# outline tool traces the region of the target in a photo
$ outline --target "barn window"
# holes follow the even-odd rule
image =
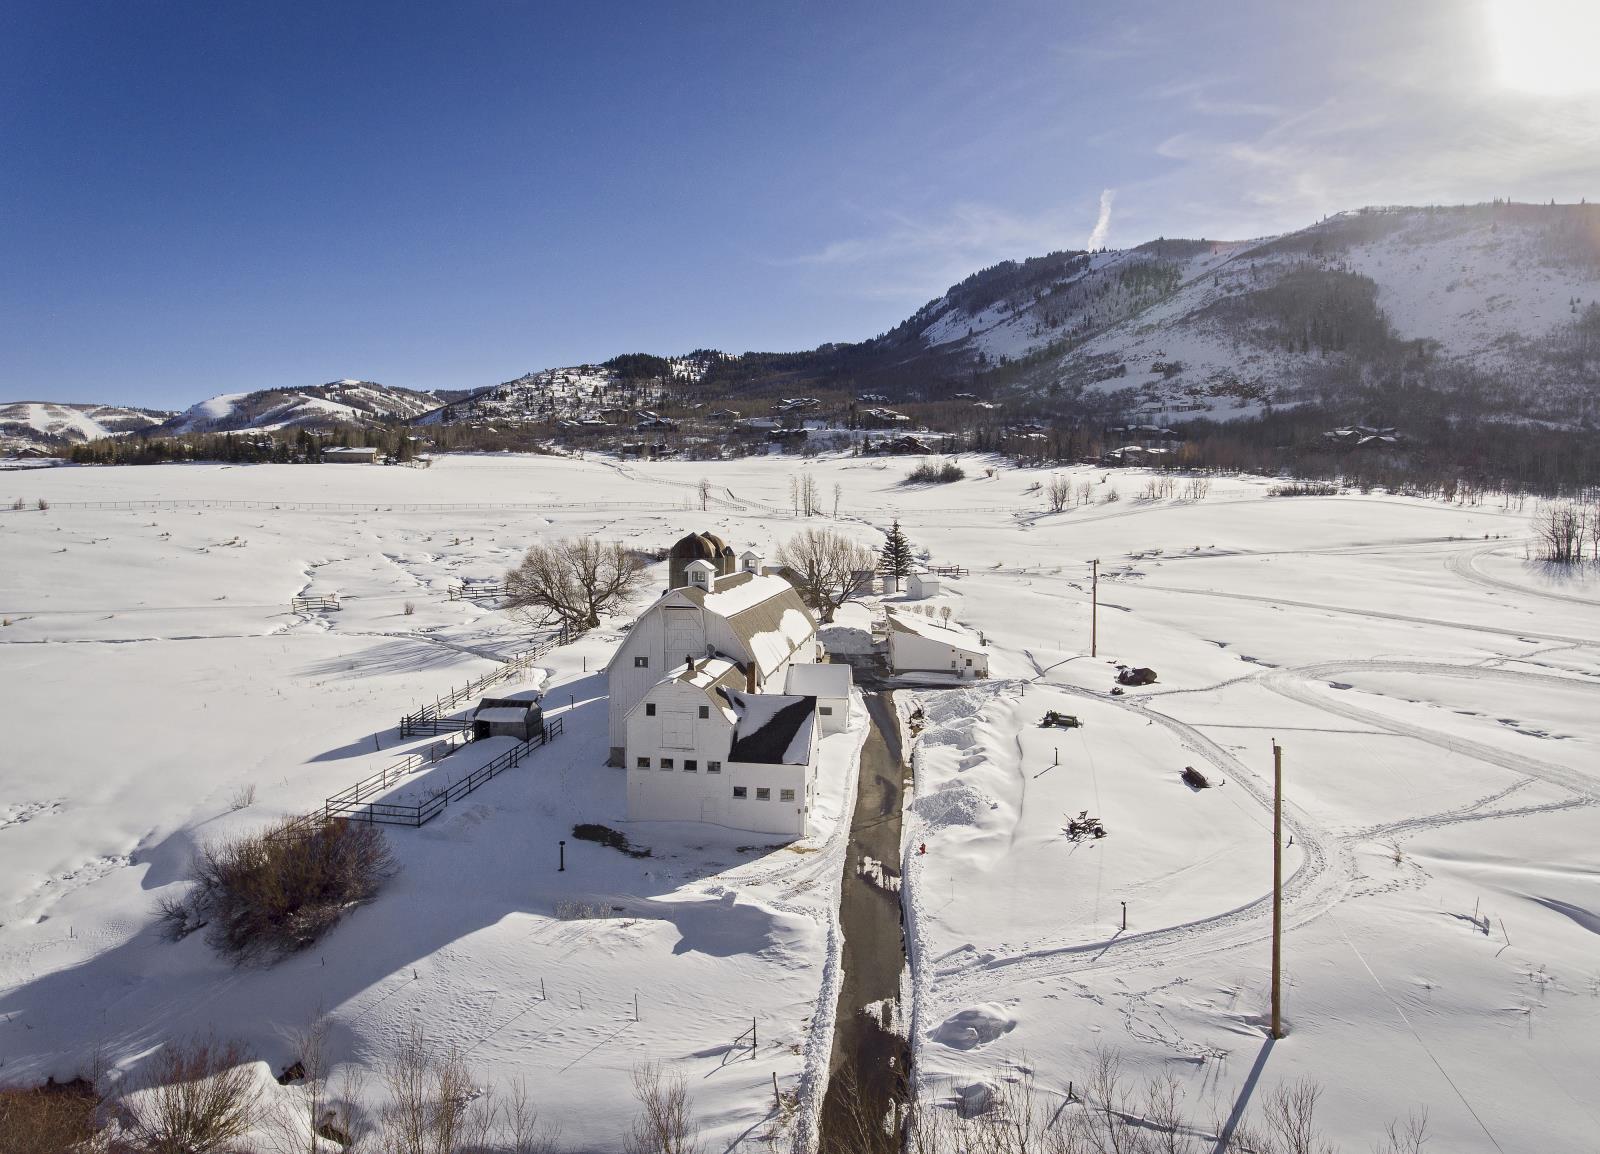
[[[756,794],[757,800],[770,800],[770,788],[766,787],[757,787]]]
[[[707,773],[720,774],[722,770],[722,763],[717,760],[710,760],[707,764]]]
[[[659,763],[660,770],[670,770],[674,768],[674,759],[670,757],[661,757]]]
[[[656,716],[656,707],[655,703],[646,703],[645,708],[645,716]]]
[[[683,768],[683,772],[689,773],[696,772],[698,768],[698,762],[694,759],[686,759]]]
[[[700,706],[698,709],[698,717],[701,719],[709,719],[709,706]]]
[[[634,659],[634,668],[648,668],[648,656],[636,656]]]
[[[734,786],[732,789],[734,799],[745,799],[748,795],[747,788],[743,786]]]
[[[639,756],[636,760],[636,767],[646,769],[650,768],[650,758],[647,756]]]
[[[819,713],[824,716],[831,716],[833,711],[831,706],[819,706]]]
[[[791,802],[795,800],[795,789],[780,789],[780,801]]]

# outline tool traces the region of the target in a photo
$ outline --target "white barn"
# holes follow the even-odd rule
[[[806,836],[816,788],[817,750],[820,731],[816,697],[744,692],[748,671],[726,658],[710,657],[676,667],[650,689],[626,715],[627,807],[629,821],[702,821],[750,831],[796,837]]]
[[[853,682],[852,669],[848,664],[820,663],[792,664],[787,671],[784,688],[786,694],[794,696],[807,696],[816,698],[819,724],[822,734],[827,735],[843,731],[849,726],[851,691]]]
[[[914,570],[907,579],[907,597],[914,599],[919,599],[937,596],[941,593],[941,584],[938,576],[925,570]]]
[[[893,672],[941,672],[960,678],[988,677],[988,653],[977,638],[960,626],[945,625],[911,614],[902,615],[891,613],[888,619],[888,637],[890,664]]]
[[[686,585],[670,589],[640,615],[607,666],[609,694],[609,765],[625,765],[628,714],[670,670],[710,657],[721,657],[744,669],[743,689],[752,694],[781,689],[789,666],[814,663],[819,657],[815,619],[794,586],[783,577],[746,572],[718,575],[709,561],[693,561],[685,566]]]

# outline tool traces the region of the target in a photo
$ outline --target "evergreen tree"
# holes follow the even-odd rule
[[[905,578],[912,572],[914,563],[911,548],[896,519],[888,533],[881,555],[882,565],[892,575],[899,578]]]

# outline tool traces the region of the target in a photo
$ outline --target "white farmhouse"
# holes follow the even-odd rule
[[[794,586],[783,576],[734,571],[732,549],[725,548],[717,563],[709,559],[721,543],[702,535],[691,535],[674,547],[670,566],[683,574],[681,579],[639,617],[607,666],[609,694],[609,765],[625,765],[628,714],[671,670],[710,657],[721,657],[745,670],[741,688],[750,694],[782,689],[786,670],[793,664],[811,664],[819,658],[815,619]],[[705,555],[681,562],[680,554],[698,551]]]
[[[822,663],[792,664],[787,671],[784,690],[790,696],[807,696],[816,698],[818,716],[821,732],[825,735],[841,732],[848,727],[852,682],[852,669],[848,664]]]
[[[626,716],[627,802],[629,821],[702,821],[763,833],[800,837],[805,836],[816,789],[817,749],[820,727],[815,697],[744,692],[747,672],[726,658],[710,657],[676,667],[652,687]]]
[[[890,613],[888,620],[888,637],[890,664],[893,672],[941,672],[960,678],[988,677],[988,654],[979,639],[961,627],[938,623],[909,613],[904,615]]]
[[[907,597],[914,599],[919,599],[937,596],[941,593],[940,580],[938,576],[925,570],[918,570],[912,571],[907,580]]]

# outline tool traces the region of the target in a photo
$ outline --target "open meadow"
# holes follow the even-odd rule
[[[987,641],[989,679],[896,694],[913,769],[900,864],[910,966],[903,1012],[922,1100],[970,1110],[1028,1075],[1053,1105],[1087,1080],[1097,1053],[1119,1053],[1133,1084],[1175,1076],[1188,1114],[1209,1134],[1249,1116],[1269,1089],[1305,1077],[1322,1084],[1321,1124],[1345,1150],[1367,1151],[1391,1120],[1425,1108],[1438,1151],[1587,1150],[1600,1130],[1594,1073],[1600,1063],[1600,578],[1527,561],[1531,502],[1462,504],[1380,494],[1269,497],[1270,480],[1227,476],[1168,496],[1140,470],[1022,470],[968,455],[963,481],[907,487],[905,459],[775,457],[705,463],[505,455],[441,457],[429,469],[303,465],[64,468],[0,474],[0,686],[7,760],[0,778],[0,1079],[69,1078],[97,1064],[131,1079],[163,1040],[215,1031],[278,1071],[294,1060],[293,1034],[326,1014],[333,1062],[372,1073],[413,1028],[460,1052],[482,1086],[525,1085],[566,1148],[620,1149],[635,1067],[655,1061],[684,1075],[710,1150],[809,1147],[826,1074],[841,959],[837,907],[865,717],[823,742],[820,810],[812,837],[789,846],[712,825],[626,822],[625,770],[607,768],[605,664],[632,612],[566,644],[549,644],[503,691],[540,689],[563,734],[423,827],[389,832],[401,872],[310,949],[272,965],[233,966],[195,933],[173,943],[160,934],[158,903],[182,893],[190,856],[213,839],[302,812],[436,739],[398,735],[398,719],[546,637],[484,600],[450,598],[463,579],[501,577],[533,542],[581,535],[654,551],[702,528],[769,553],[804,527],[837,528],[877,550],[896,517],[921,559],[968,570],[931,601]],[[1284,1039],[1266,1038],[1273,740],[1285,750]],[[398,792],[423,797],[492,756],[487,746],[408,774]],[[571,837],[585,821],[621,828],[646,858]],[[1156,683],[1110,695],[1117,663],[1154,668]],[[796,515],[791,479],[813,476],[821,513]],[[1081,493],[1053,514],[1039,488],[1059,475]],[[893,595],[871,596],[839,617],[863,628]],[[1099,559],[1098,653],[1091,657],[1091,559]],[[1067,836],[1080,812],[1103,822],[1103,839]],[[299,595],[339,596],[339,609],[290,609]],[[1078,716],[1081,728],[1039,728],[1047,709]]]

